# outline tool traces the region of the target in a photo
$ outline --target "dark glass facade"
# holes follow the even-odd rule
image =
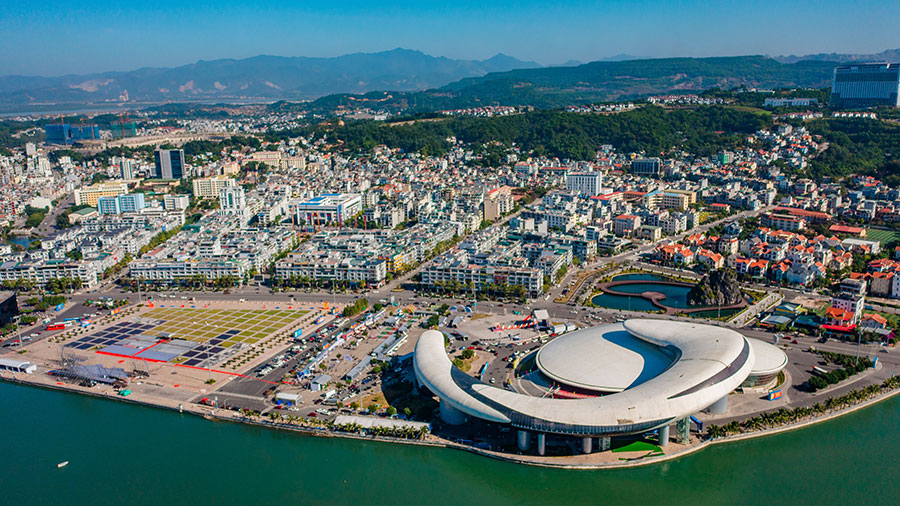
[[[874,63],[872,64],[863,64],[841,65],[835,68],[834,72],[831,99],[831,106],[838,108],[862,108],[887,105],[893,107],[900,107],[900,64]]]
[[[70,145],[78,141],[85,140],[91,140],[100,138],[99,126],[88,124],[75,125],[65,124],[49,124],[44,126],[46,137],[45,142],[49,144]]]
[[[155,150],[154,155],[155,166],[153,177],[161,179],[180,179],[184,177],[185,159],[183,150]]]

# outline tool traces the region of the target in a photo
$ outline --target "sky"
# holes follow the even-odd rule
[[[587,62],[623,53],[641,57],[810,54],[823,52],[870,53],[900,47],[896,22],[900,17],[900,2],[893,0],[870,1],[668,0],[550,2],[545,0],[501,2],[461,0],[450,2],[406,1],[394,2],[329,0],[260,1],[154,0],[139,2],[100,0],[7,0],[0,2],[0,74],[51,76],[174,66],[221,58],[243,58],[263,54],[286,56],[336,56],[347,53],[384,51],[400,47],[457,59],[483,59],[501,53],[551,66],[571,59]]]

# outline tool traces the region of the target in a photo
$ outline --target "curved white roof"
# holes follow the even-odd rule
[[[643,319],[599,327],[603,331],[624,329],[634,336],[657,346],[669,349],[676,357],[671,366],[659,375],[635,387],[607,396],[574,400],[532,397],[482,383],[453,367],[445,351],[443,334],[437,331],[425,331],[417,343],[414,359],[415,372],[420,382],[445,402],[471,416],[533,430],[572,434],[607,434],[640,432],[664,425],[704,409],[737,388],[750,373],[753,361],[748,342],[742,335],[732,330],[700,324]]]
[[[761,376],[773,374],[780,372],[787,364],[788,358],[784,351],[773,345],[757,339],[747,338],[754,358],[754,363],[750,374],[756,376]]]
[[[544,375],[562,384],[600,392],[619,392],[660,374],[671,364],[671,359],[658,350],[655,346],[634,337],[623,328],[616,326],[586,328],[558,337],[540,349],[536,356],[536,365]]]

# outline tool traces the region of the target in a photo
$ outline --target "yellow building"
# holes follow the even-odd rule
[[[222,189],[236,187],[236,182],[233,178],[221,176],[198,179],[193,179],[193,193],[196,198],[215,199],[219,198],[220,193]]]
[[[96,207],[98,198],[107,196],[114,197],[123,194],[128,193],[128,185],[124,183],[102,183],[81,188],[75,190],[75,205],[87,205],[92,207]]]

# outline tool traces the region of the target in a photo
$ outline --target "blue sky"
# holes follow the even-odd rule
[[[453,2],[302,1],[282,2],[155,0],[140,2],[98,0],[5,0],[0,3],[0,74],[55,75],[187,64],[201,59],[240,58],[263,54],[290,56],[333,56],[354,52],[373,52],[402,47],[453,58],[483,59],[499,52],[549,65],[571,59],[590,61],[622,53],[649,57],[838,52],[870,53],[900,46],[896,23],[900,16],[900,2],[884,0],[794,2],[784,1],[593,1],[560,2],[537,1],[499,2],[460,0]]]

